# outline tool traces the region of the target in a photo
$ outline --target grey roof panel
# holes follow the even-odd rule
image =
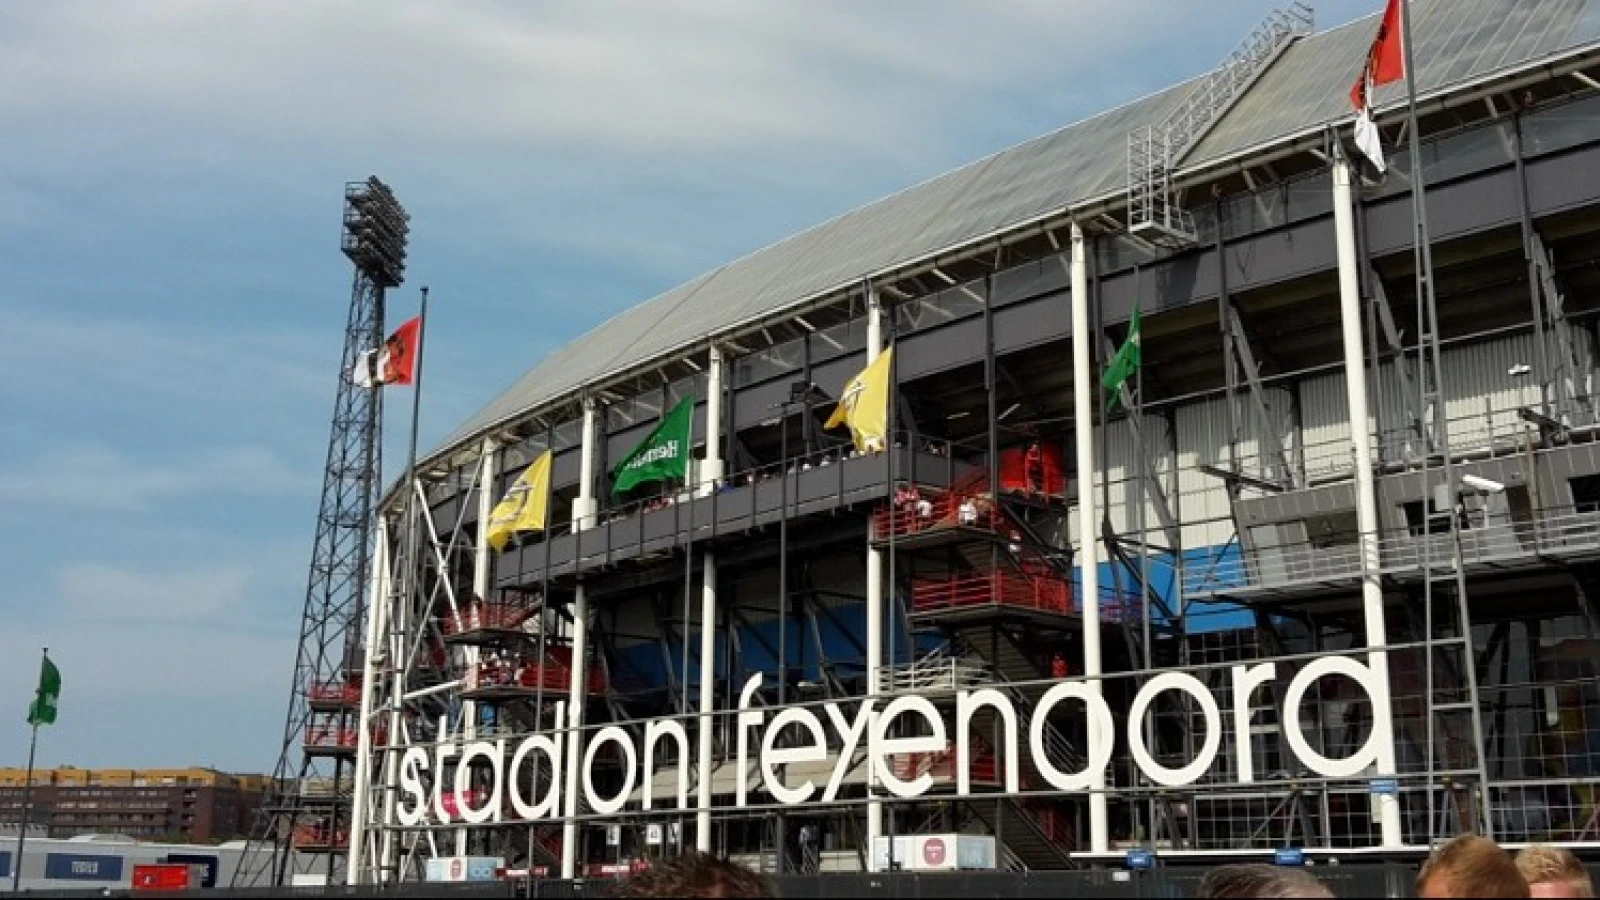
[[[1160,121],[1189,94],[1193,80],[1063,128],[855,210],[744,257],[622,313],[552,353],[445,439],[446,447],[653,356],[669,352],[756,317],[777,312],[807,298],[850,286],[868,275],[1125,188],[1127,135],[1136,127]],[[1427,93],[1600,42],[1600,0],[1417,0],[1413,10],[1419,90]],[[1184,166],[1197,166],[1351,117],[1348,95],[1374,34],[1375,16],[1304,39],[1291,46],[1189,153]],[[1403,86],[1390,84],[1376,94],[1380,107],[1403,98]]]

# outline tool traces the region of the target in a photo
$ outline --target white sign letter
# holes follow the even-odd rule
[[[1237,666],[1231,667],[1233,687],[1233,709],[1237,763],[1238,783],[1250,783],[1254,782],[1253,773],[1252,743],[1250,730],[1251,710],[1251,698],[1256,688],[1277,678],[1275,663],[1264,663],[1253,667]]]
[[[949,750],[942,718],[938,710],[931,702],[920,696],[908,696],[895,699],[885,709],[874,725],[871,737],[873,763],[879,782],[895,795],[907,799],[919,797],[932,786],[932,777],[925,772],[909,781],[903,781],[893,773],[889,757],[898,754],[933,753]],[[886,736],[889,726],[898,715],[907,712],[919,713],[927,722],[932,734],[916,737],[891,739]]]
[[[498,822],[501,816],[503,783],[504,745],[503,741],[495,745],[484,742],[473,742],[464,748],[455,773],[454,784],[457,812],[464,821],[470,824],[481,824],[493,817]],[[469,800],[471,768],[468,761],[480,755],[489,761],[492,773],[492,787],[486,802],[477,809],[473,809]]]
[[[638,757],[631,738],[625,730],[617,726],[608,726],[600,730],[586,748],[583,758],[583,778],[585,797],[595,813],[602,815],[614,814],[623,807],[634,788],[638,772]],[[618,744],[624,758],[622,765],[623,784],[615,797],[603,800],[598,795],[593,780],[593,763],[600,747],[609,742]]]
[[[1135,760],[1143,774],[1156,783],[1171,787],[1187,785],[1199,779],[1213,764],[1221,743],[1221,716],[1217,703],[1203,683],[1193,676],[1183,672],[1167,672],[1153,678],[1142,687],[1133,700],[1127,720],[1127,738]],[[1142,727],[1146,710],[1156,696],[1167,690],[1178,690],[1189,694],[1198,704],[1205,720],[1205,738],[1199,753],[1189,765],[1177,770],[1166,768],[1152,758],[1146,746]]]
[[[561,776],[564,742],[543,734],[536,734],[526,739],[519,745],[510,762],[508,777],[511,783],[507,789],[514,810],[520,818],[531,821],[554,817],[559,814],[562,780]],[[544,753],[550,760],[550,776],[543,799],[538,798],[537,776],[529,780],[534,793],[525,801],[519,789],[521,769],[527,756],[536,751]],[[556,720],[560,722],[563,712],[560,708],[565,701],[557,702]],[[534,771],[538,772],[537,764]]]
[[[799,804],[809,800],[815,789],[814,782],[808,778],[796,788],[786,786],[787,772],[782,780],[776,776],[776,767],[790,763],[823,761],[827,754],[827,745],[821,722],[812,712],[802,708],[789,708],[778,713],[766,730],[762,741],[759,767],[766,790],[780,803]],[[810,744],[791,748],[776,748],[772,746],[789,724],[800,724],[810,735]]]
[[[652,808],[653,794],[655,747],[662,736],[669,735],[676,739],[679,759],[677,801],[679,810],[687,808],[688,772],[688,737],[682,724],[676,720],[648,721],[645,730],[644,761],[648,771],[643,773],[643,809],[648,810]]]
[[[1083,681],[1056,684],[1043,695],[1032,714],[1029,732],[1030,746],[1035,766],[1051,785],[1062,791],[1081,791],[1090,787],[1090,772],[1101,771],[1106,767],[1112,754],[1114,741],[1114,725],[1110,710],[1102,696]],[[1078,699],[1084,703],[1087,715],[1088,755],[1084,772],[1070,774],[1061,772],[1047,754],[1043,730],[1050,712],[1056,704],[1067,699]]]
[[[970,720],[975,711],[985,705],[995,710],[1001,725],[1004,752],[1001,768],[1005,778],[1005,791],[1012,793],[1019,792],[1019,752],[1015,710],[1010,700],[998,690],[985,688],[972,692],[962,691],[957,694],[957,795],[967,795],[970,791]],[[987,740],[994,741],[994,735],[984,735]]]
[[[398,805],[397,814],[400,824],[407,826],[412,826],[420,824],[426,812],[428,800],[426,792],[421,781],[422,774],[429,770],[429,758],[425,749],[414,747],[406,750],[401,760],[399,776],[401,789],[404,795]]]
[[[1315,660],[1305,666],[1292,680],[1283,699],[1284,736],[1300,762],[1317,774],[1332,778],[1352,777],[1376,763],[1380,747],[1392,741],[1390,724],[1375,717],[1371,732],[1362,748],[1353,755],[1341,760],[1331,760],[1314,751],[1305,739],[1300,722],[1300,704],[1307,689],[1320,678],[1332,674],[1344,675],[1361,686],[1370,703],[1375,695],[1373,674],[1370,668],[1348,657],[1334,656]]]
[[[749,766],[748,761],[748,740],[750,728],[760,726],[766,715],[760,711],[746,711],[755,693],[760,687],[763,676],[758,673],[749,678],[740,693],[737,732],[736,806],[741,808],[747,806],[747,795]]]

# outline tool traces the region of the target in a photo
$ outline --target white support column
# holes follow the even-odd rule
[[[588,606],[585,586],[580,582],[575,589],[571,651],[571,666],[568,711],[567,765],[565,790],[566,820],[563,825],[561,878],[570,879],[576,876],[578,825],[576,818],[579,808],[581,739],[588,673],[587,650]],[[594,399],[586,398],[584,402],[582,441],[580,456],[580,492],[573,505],[572,528],[576,533],[593,523],[597,504],[594,494],[594,465],[598,439],[596,405]]]
[[[717,571],[715,554],[708,549],[703,555],[703,580],[700,633],[700,644],[698,740],[698,768],[696,849],[702,852],[712,852],[712,832],[711,813],[713,801],[712,785],[713,753],[714,662],[717,601]]]
[[[411,596],[396,594],[395,574],[398,566],[408,564],[396,561],[394,550],[385,539],[384,604],[387,618],[385,631],[378,636],[378,641],[387,643],[386,656],[391,675],[387,705],[387,736],[389,747],[385,754],[383,830],[377,863],[382,881],[397,879],[399,837],[397,812],[400,762],[404,752],[405,732],[403,728],[404,697],[409,688],[408,677],[415,663],[408,655],[411,651],[409,639]],[[408,581],[403,579],[399,582],[410,590]]]
[[[1362,560],[1362,591],[1367,647],[1387,646],[1383,590],[1379,575],[1378,518],[1369,422],[1365,361],[1362,340],[1362,319],[1359,266],[1354,223],[1352,173],[1348,162],[1341,153],[1335,161],[1333,175],[1335,228],[1340,294],[1340,305],[1348,408],[1354,454],[1357,519]],[[1373,735],[1378,745],[1376,775],[1392,779],[1397,770],[1386,651],[1370,650],[1368,662],[1376,688],[1373,694]],[[1400,847],[1402,837],[1398,796],[1380,793],[1378,811],[1383,847]]]
[[[376,520],[366,624],[358,724],[358,739],[346,875],[348,884],[376,883],[380,873],[365,871],[378,862],[376,848],[366,846],[371,837],[366,821],[371,812],[372,759],[374,752],[371,724],[373,717],[378,668],[375,660],[383,654],[382,643],[387,616],[388,588],[387,532],[385,516],[379,515]],[[380,824],[386,826],[391,823],[384,819]]]
[[[474,551],[474,567],[472,596],[467,606],[469,610],[473,604],[486,604],[489,596],[492,549],[489,544],[487,525],[496,499],[495,480],[499,457],[497,445],[491,437],[482,443],[480,463],[476,537]],[[471,742],[477,738],[478,722],[477,702],[469,700],[462,703],[462,731],[464,741]],[[480,662],[481,650],[477,645],[465,647],[463,655],[467,671],[474,672]],[[455,852],[458,856],[468,855],[467,845],[469,829],[463,825],[456,833]]]
[[[721,455],[723,438],[722,427],[724,359],[720,347],[713,343],[709,351],[706,404],[706,453],[699,476],[700,484],[699,496],[709,495],[716,490],[724,474],[725,463]]]
[[[872,719],[876,718],[876,699],[880,693],[884,643],[884,552],[872,545],[870,530],[868,536],[866,579],[866,636],[867,702],[874,704]],[[872,869],[877,838],[883,834],[883,811],[881,801],[876,799],[877,785],[873,766],[868,764],[866,788],[869,800],[867,808],[867,858]],[[882,345],[882,309],[876,286],[868,285],[866,356],[869,365],[880,356]],[[886,443],[892,448],[894,439],[891,435]]]
[[[702,554],[702,599],[700,617],[698,715],[698,747],[696,849],[702,852],[712,851],[712,811],[713,731],[715,640],[717,617],[717,572],[715,552],[708,548]],[[724,361],[721,349],[714,343],[710,346],[707,397],[706,453],[702,475],[701,494],[706,495],[715,491],[724,473],[724,462],[721,456],[722,442],[722,401]]]
[[[1091,298],[1088,287],[1086,241],[1080,225],[1074,222],[1071,228],[1070,300],[1072,309],[1072,341],[1074,400],[1073,414],[1076,445],[1079,514],[1078,527],[1081,586],[1079,602],[1083,626],[1084,671],[1091,691],[1098,695],[1103,689],[1097,677],[1102,674],[1100,612],[1098,581],[1098,513],[1096,505],[1093,427],[1096,389],[1099,383],[1092,370]],[[1108,852],[1107,799],[1105,793],[1105,772],[1103,768],[1089,772],[1091,793],[1089,799],[1090,852]],[[1113,735],[1096,733],[1096,719],[1090,716],[1088,741],[1091,747],[1114,740]]]

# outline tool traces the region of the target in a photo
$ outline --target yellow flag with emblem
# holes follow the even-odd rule
[[[547,450],[534,460],[511,487],[491,512],[488,527],[488,541],[496,551],[502,551],[513,535],[523,532],[545,530],[547,518],[552,454]]]
[[[850,427],[856,448],[863,451],[880,450],[884,448],[887,429],[889,387],[893,347],[884,351],[860,373],[849,381],[842,392],[837,406],[824,427],[829,430],[846,423]]]

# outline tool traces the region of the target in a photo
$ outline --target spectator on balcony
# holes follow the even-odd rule
[[[978,518],[977,507],[972,498],[968,497],[963,500],[958,508],[958,521],[961,526],[976,526]]]
[[[1068,669],[1067,664],[1063,656],[1060,652],[1056,652],[1051,661],[1051,679],[1060,680],[1068,677]]]
[[[933,511],[933,506],[930,500],[924,497],[919,497],[916,502],[916,512],[919,518],[924,519],[928,519],[932,517]]]
[[[1028,448],[1025,454],[1025,475],[1029,494],[1038,494],[1043,490],[1044,474],[1045,470],[1042,449],[1039,443],[1035,440]]]

